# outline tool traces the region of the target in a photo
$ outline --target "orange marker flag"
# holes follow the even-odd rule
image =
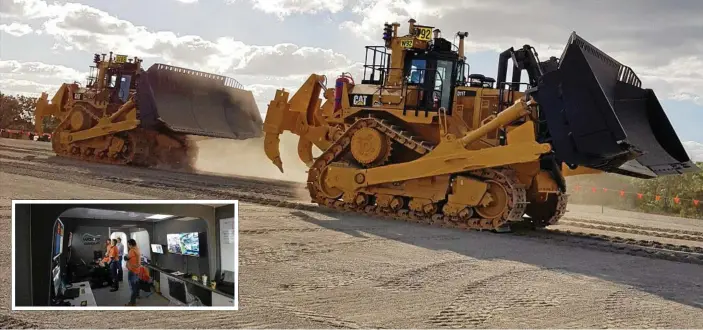
[[[661,196],[657,195],[655,197],[656,202],[657,200],[658,202],[661,198]]]
[[[625,193],[625,192],[626,191],[622,190],[619,192],[621,197],[624,197]]]
[[[606,188],[602,188],[604,192],[607,192],[609,190]]]
[[[594,193],[596,192],[596,188],[594,186],[592,189],[593,194]]]
[[[679,204],[680,200],[680,199],[678,196],[674,198],[675,203],[678,204]]]
[[[643,198],[643,194],[641,193],[637,193],[638,199],[642,199]]]
[[[700,201],[698,200],[693,200],[694,205],[697,206],[698,206]]]

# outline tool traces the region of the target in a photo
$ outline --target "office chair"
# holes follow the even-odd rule
[[[179,279],[173,278],[173,281],[177,281],[183,283],[184,288],[185,292],[186,303],[184,304],[181,302],[175,303],[171,300],[169,298],[169,306],[183,306],[183,305],[191,307],[194,306],[204,306],[200,299],[196,296],[191,294],[188,289],[187,283],[186,282]]]

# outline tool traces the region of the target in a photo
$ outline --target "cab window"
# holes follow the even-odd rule
[[[131,83],[131,76],[129,75],[123,75],[120,80],[119,97],[123,102],[127,102],[129,95],[129,91]]]
[[[420,84],[424,82],[424,78],[426,66],[426,61],[424,60],[413,60],[411,64],[410,77],[410,83],[413,84]]]
[[[437,70],[435,82],[435,90],[440,91],[440,106],[448,109],[451,99],[451,89],[452,85],[451,80],[452,74],[454,70],[454,63],[450,61],[439,60],[437,63]]]
[[[116,75],[112,75],[108,77],[108,88],[114,88],[116,85],[117,79]]]

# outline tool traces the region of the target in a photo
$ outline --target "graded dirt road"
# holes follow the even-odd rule
[[[240,206],[240,310],[233,312],[10,312],[11,275],[9,243],[0,249],[2,262],[0,292],[0,327],[35,326],[45,328],[292,328],[378,327],[389,328],[491,328],[502,327],[604,328],[703,328],[703,266],[553,244],[533,238],[453,230],[353,216],[264,206],[242,202]],[[218,199],[228,190],[304,201],[305,194],[296,183],[178,173],[100,165],[84,165],[51,157],[45,145],[0,139],[0,239],[10,243],[10,207],[12,199]]]

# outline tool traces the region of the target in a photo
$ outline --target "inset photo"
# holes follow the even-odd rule
[[[234,200],[12,200],[12,310],[238,310],[238,202]]]

